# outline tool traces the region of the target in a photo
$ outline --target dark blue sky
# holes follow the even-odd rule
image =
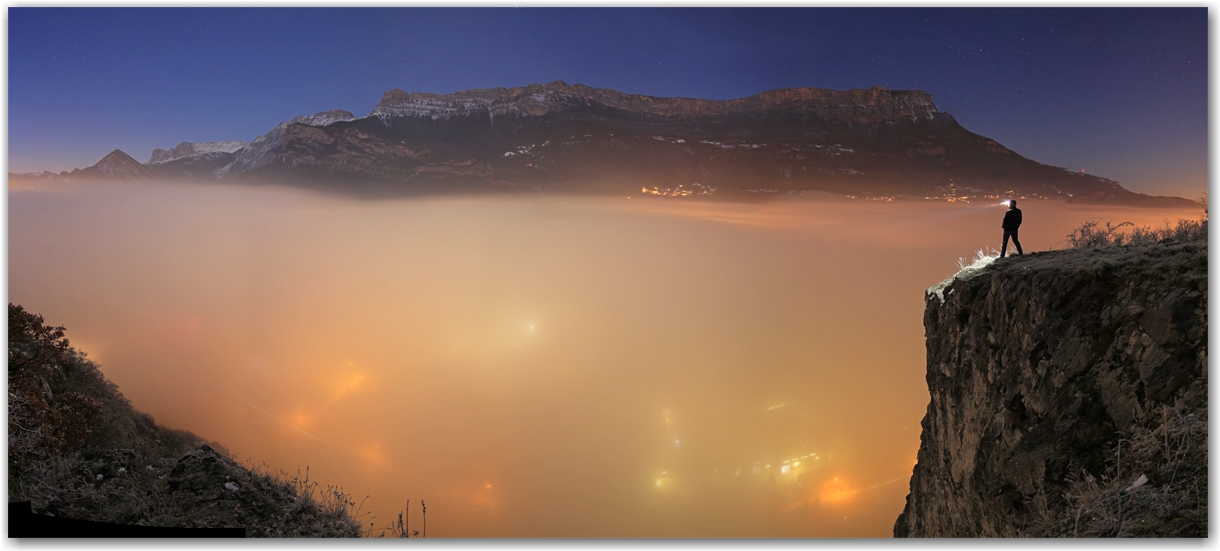
[[[97,9],[9,8],[9,171],[63,170],[91,165],[116,147],[145,162],[155,147],[169,148],[182,141],[251,140],[293,116],[338,108],[366,116],[387,90],[446,92],[560,80],[648,95],[728,99],[783,87],[923,89],[970,131],[987,136],[1034,160],[1114,178],[1132,190],[1198,197],[1207,182],[1207,9],[824,9],[416,9]]]

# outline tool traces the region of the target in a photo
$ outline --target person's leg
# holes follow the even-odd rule
[[[1013,231],[1012,236],[1013,242],[1016,247],[1018,255],[1023,255],[1023,251],[1020,243],[1018,237],[1018,231]]]
[[[1000,258],[1004,258],[1006,254],[1006,251],[1011,233],[1007,231],[1004,231],[1001,251]]]

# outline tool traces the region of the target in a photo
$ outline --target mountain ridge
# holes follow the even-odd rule
[[[156,178],[208,181],[279,182],[343,193],[524,192],[541,191],[608,194],[703,195],[745,200],[818,191],[869,199],[990,200],[1003,197],[1059,198],[1074,202],[1164,207],[1194,206],[1194,201],[1133,193],[1112,180],[1053,167],[1024,158],[994,140],[967,131],[949,114],[938,110],[929,93],[920,90],[785,88],[727,100],[655,97],[556,81],[511,88],[476,89],[443,94],[389,90],[365,118],[338,109],[284,122],[250,142],[183,143],[168,152],[158,149],[144,166]],[[103,169],[83,176],[109,177]]]
[[[867,89],[838,90],[804,87],[769,90],[742,98],[721,100],[681,97],[657,97],[555,81],[547,84],[533,84],[521,87],[465,90],[449,94],[421,93],[408,93],[396,88],[386,93],[370,115],[380,117],[409,115],[420,116],[453,116],[461,114],[477,114],[484,110],[494,115],[520,114],[538,116],[574,100],[599,103],[632,113],[667,118],[692,116],[713,117],[777,108],[798,109],[827,105],[826,115],[861,107],[876,107],[888,113],[896,111],[903,115],[929,117],[937,111],[928,93],[916,90],[890,90],[877,86]]]

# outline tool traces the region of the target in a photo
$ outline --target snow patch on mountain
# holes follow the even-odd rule
[[[397,89],[388,92],[370,114],[384,121],[394,117],[423,117],[437,119],[472,115],[485,116],[494,121],[494,116],[507,115],[526,115],[537,116],[561,109],[574,98],[566,84],[556,82],[543,85],[535,84],[524,87],[508,89],[502,88],[479,90],[469,90],[445,95],[430,93],[407,93]]]
[[[490,117],[496,114],[506,114],[517,111],[514,106],[501,104],[496,106],[492,100],[474,98],[451,101],[447,101],[428,99],[410,99],[391,105],[379,105],[371,114],[384,120],[390,117],[410,116],[415,117],[428,117],[434,119],[475,114],[485,114]]]
[[[351,113],[345,110],[330,110],[332,111],[321,112],[311,116],[299,116],[292,119],[288,124],[304,124],[319,127],[326,126],[338,122],[347,122],[356,120],[356,117]]]
[[[247,146],[247,142],[235,141],[214,141],[197,143],[183,142],[169,151],[161,149],[154,149],[150,160],[147,164],[153,165],[160,164],[188,157],[221,154],[230,154],[235,153]]]

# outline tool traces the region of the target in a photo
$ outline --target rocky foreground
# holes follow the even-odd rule
[[[1070,537],[1075,536],[1206,537],[1208,533],[1207,409],[1207,245],[1205,224],[1202,239],[1054,251],[1004,259],[928,294],[926,307],[927,381],[931,397],[906,507],[894,526],[898,537]]]

